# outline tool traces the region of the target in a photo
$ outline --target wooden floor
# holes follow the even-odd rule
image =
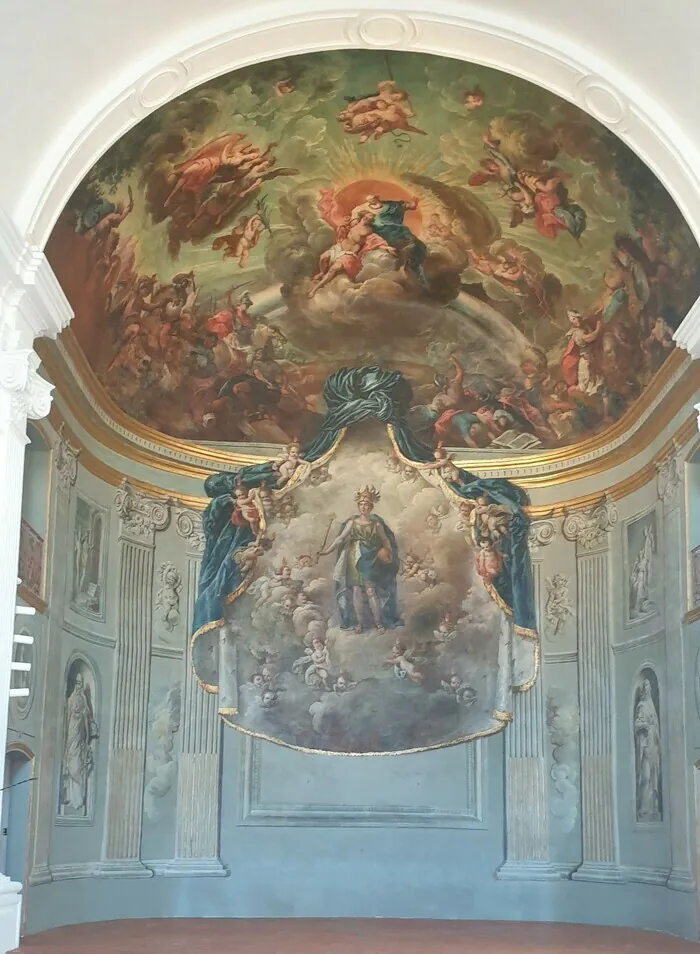
[[[57,929],[28,937],[23,941],[20,950],[29,954],[180,954],[325,954],[517,954],[650,954],[700,954],[700,945],[655,933],[612,928],[508,922],[390,920],[243,920],[183,919],[104,922]]]

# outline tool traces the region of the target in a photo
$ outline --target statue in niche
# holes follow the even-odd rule
[[[76,503],[74,549],[74,567],[72,597],[73,608],[79,612],[89,616],[100,616],[103,610],[101,581],[104,540],[104,514],[82,498],[78,498]]]
[[[656,530],[655,512],[652,512],[628,526],[628,552],[635,555],[629,574],[629,620],[636,620],[654,613],[656,609],[656,604],[653,591],[655,586]]]
[[[69,817],[88,818],[91,809],[92,797],[92,778],[94,770],[94,744],[98,737],[98,729],[94,713],[94,678],[88,663],[78,658],[70,667],[67,678],[59,801],[59,815]]]
[[[634,698],[633,729],[635,754],[636,804],[636,822],[657,823],[663,820],[661,762],[661,741],[659,707],[659,689],[657,676],[651,668],[641,670]]]
[[[170,562],[160,564],[159,573],[161,586],[157,592],[155,606],[159,613],[160,618],[165,628],[169,633],[173,631],[180,620],[180,593],[182,586],[182,576],[176,567]]]

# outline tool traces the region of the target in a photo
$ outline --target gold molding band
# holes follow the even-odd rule
[[[680,348],[675,350],[656,374],[641,396],[631,405],[617,422],[598,434],[576,444],[531,455],[490,460],[462,458],[456,462],[462,467],[483,472],[561,465],[554,473],[524,475],[516,479],[523,488],[549,486],[584,478],[628,460],[656,437],[700,386],[700,369],[694,361],[656,409],[643,423],[635,434],[620,447],[586,463],[567,465],[567,461],[600,450],[627,431],[650,407],[656,397],[689,358]],[[70,328],[61,334],[61,342],[77,372],[101,409],[118,425],[136,436],[162,446],[166,454],[198,456],[212,465],[209,469],[167,457],[135,445],[87,412],[85,395],[76,394],[76,384],[68,376],[65,362],[55,344],[36,340],[36,349],[67,408],[87,434],[121,456],[148,466],[187,477],[202,480],[221,465],[257,463],[271,458],[265,455],[196,446],[191,442],[171,437],[141,424],[128,416],[111,400],[89,365]]]
[[[656,475],[656,466],[666,457],[675,445],[684,446],[697,431],[697,417],[693,412],[654,456],[651,460],[633,474],[606,489],[546,505],[529,506],[525,510],[532,519],[561,516],[576,510],[586,509],[598,503],[604,494],[616,501],[622,499],[647,484]],[[112,486],[118,487],[125,475],[110,466],[92,454],[64,420],[54,403],[48,418],[55,431],[63,424],[65,433],[71,444],[81,451],[80,462],[90,473]],[[183,507],[195,510],[203,510],[209,502],[209,497],[189,495],[155,485],[130,476],[129,481],[135,490],[148,496],[161,497],[174,497]],[[513,482],[525,487],[526,481],[518,479]],[[211,474],[208,470],[202,473],[202,480]]]

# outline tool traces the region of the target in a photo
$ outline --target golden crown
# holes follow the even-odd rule
[[[355,501],[358,503],[364,500],[368,501],[373,504],[380,500],[380,494],[374,486],[365,485],[357,490],[354,496]]]

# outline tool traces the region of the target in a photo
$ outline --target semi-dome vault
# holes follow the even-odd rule
[[[376,365],[400,371],[413,387],[411,425],[422,437],[454,446],[535,451],[574,444],[613,425],[640,397],[673,350],[672,334],[700,292],[699,249],[672,199],[657,179],[618,138],[578,108],[533,85],[493,70],[439,57],[379,51],[347,51],[290,57],[242,69],[209,83],[160,108],[115,144],[80,183],[54,230],[46,251],[77,315],[71,327],[104,392],[130,417],[166,435],[186,440],[265,443],[312,438],[324,411],[322,384],[339,367]]]

